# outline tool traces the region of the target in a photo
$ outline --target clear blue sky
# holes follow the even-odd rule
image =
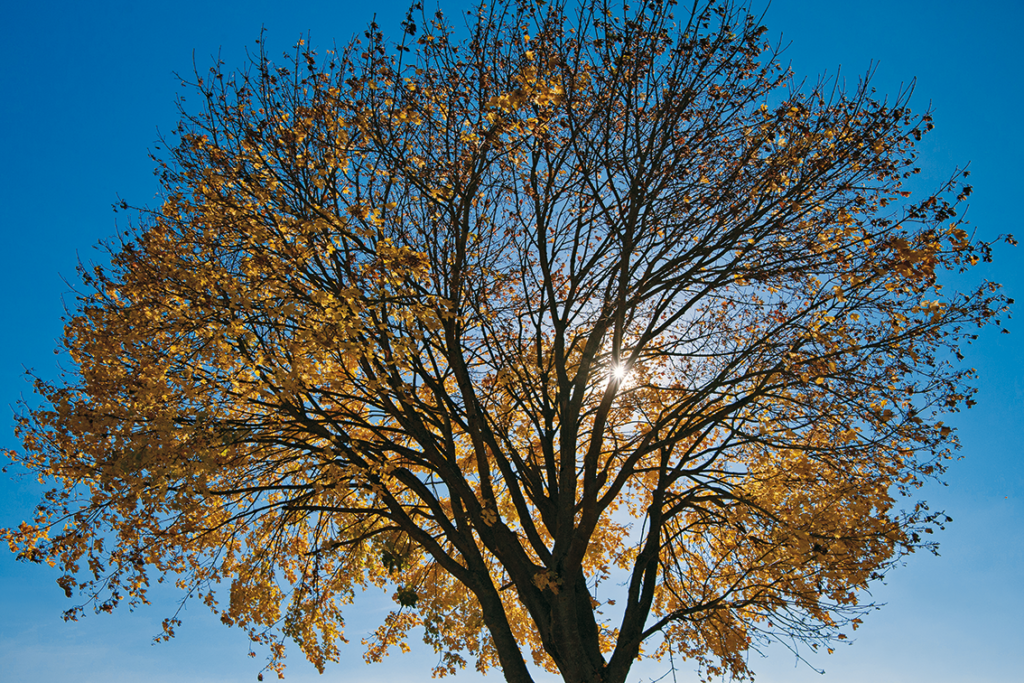
[[[23,366],[53,378],[57,372],[52,351],[61,328],[63,277],[73,280],[76,258],[91,259],[93,245],[116,230],[110,206],[119,195],[138,205],[152,201],[158,188],[146,152],[175,122],[176,72],[190,73],[194,59],[204,71],[219,50],[228,67],[239,64],[264,25],[271,45],[282,49],[310,30],[314,46],[342,42],[365,27],[374,12],[385,31],[397,34],[405,2],[295,1],[76,2],[59,0],[46,3],[8,3],[0,30],[0,228],[3,238],[0,296],[0,405],[31,392],[23,377]],[[1024,328],[1013,320],[1011,335],[986,334],[966,360],[980,371],[978,406],[954,419],[965,447],[948,475],[949,487],[932,487],[921,494],[956,520],[942,536],[942,557],[915,556],[874,592],[877,600],[888,604],[856,632],[854,645],[810,660],[828,673],[821,677],[779,646],[752,663],[763,683],[884,681],[888,683],[994,683],[1020,679],[1024,658],[1018,621],[1024,610],[1024,437],[1024,373],[1020,356]],[[915,110],[934,107],[937,128],[922,144],[923,183],[938,184],[956,165],[970,162],[976,189],[969,216],[983,236],[1012,232],[1023,238],[1019,206],[1024,150],[1020,126],[1024,100],[1022,0],[989,0],[970,6],[949,0],[861,0],[857,2],[774,0],[765,19],[773,34],[792,44],[787,53],[797,73],[811,79],[840,65],[851,83],[875,60],[879,91],[891,93],[916,76]],[[175,592],[157,593],[157,604],[134,613],[90,615],[77,624],[63,624],[59,613],[69,605],[50,570],[17,564],[6,550],[0,552],[0,682],[255,681],[265,653],[249,659],[244,635],[221,625],[200,605],[189,605],[177,640],[151,647],[161,620],[176,610]],[[352,642],[322,680],[399,683],[424,680],[435,655],[422,649],[375,666],[363,665],[359,638],[386,603],[376,600],[352,609],[348,632]],[[1023,303],[1024,248],[997,250],[995,263],[977,274],[1004,284],[1008,295]],[[11,525],[30,515],[39,487],[0,478],[0,526]],[[290,659],[288,681],[315,680],[317,673],[295,652]],[[629,683],[646,683],[666,670],[656,664],[635,668]],[[0,447],[14,447],[9,410],[0,413]],[[469,5],[463,0],[445,0],[442,7],[453,13]],[[684,663],[677,676],[679,683],[696,680]],[[470,671],[456,680],[479,681]]]

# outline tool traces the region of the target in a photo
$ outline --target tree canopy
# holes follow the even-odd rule
[[[64,591],[83,600],[65,618],[146,602],[150,581],[167,577],[271,651],[271,666],[281,671],[285,642],[292,640],[319,669],[339,657],[344,611],[369,586],[392,592],[396,607],[365,646],[370,661],[418,633],[440,654],[435,674],[498,667],[510,683],[532,682],[530,661],[573,683],[621,683],[638,657],[682,656],[709,675],[749,676],[745,653],[762,641],[787,637],[825,648],[861,622],[863,591],[947,518],[905,497],[939,474],[958,442],[943,416],[971,402],[971,369],[960,366],[961,347],[1012,303],[987,281],[963,294],[942,286],[940,276],[990,258],[991,243],[974,237],[961,217],[970,188],[959,170],[932,195],[914,199],[903,185],[916,173],[914,145],[931,127],[930,115],[910,112],[909,91],[879,100],[866,77],[850,90],[835,80],[795,82],[754,14],[717,0],[682,9],[662,0],[626,5],[505,0],[477,7],[462,27],[413,7],[395,44],[372,25],[360,39],[318,56],[303,40],[280,66],[261,48],[246,71],[231,74],[219,64],[190,84],[202,105],[187,107],[159,169],[164,203],[135,211],[131,228],[109,244],[110,265],[87,267],[62,340],[74,366],[60,382],[36,381],[42,405],[19,414],[17,462],[53,483],[30,521],[1,533],[20,558],[60,566]]]

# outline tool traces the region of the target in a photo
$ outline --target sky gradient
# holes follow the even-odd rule
[[[3,237],[0,309],[0,401],[4,406],[32,393],[24,368],[50,379],[59,374],[53,349],[61,332],[62,298],[75,282],[75,263],[101,257],[92,247],[118,228],[110,206],[121,197],[134,205],[156,204],[157,183],[147,153],[176,123],[175,98],[183,92],[175,75],[206,69],[218,52],[229,70],[240,65],[263,27],[275,54],[306,35],[322,50],[363,30],[374,14],[385,33],[396,35],[407,3],[217,1],[160,3],[62,1],[11,4],[0,27],[0,161],[0,233]],[[1007,336],[989,328],[968,352],[966,363],[979,370],[977,406],[947,421],[959,428],[963,459],[950,467],[945,486],[929,486],[919,496],[956,520],[940,538],[942,556],[916,555],[873,591],[876,601],[888,604],[854,634],[854,644],[808,660],[827,673],[822,677],[781,646],[750,657],[759,682],[1001,683],[1019,677],[1024,665],[1018,623],[1024,604],[1024,468],[1020,444],[1024,427],[1024,366],[1020,358],[1023,330],[1015,319]],[[921,143],[919,189],[931,189],[969,161],[975,189],[968,218],[985,239],[1008,232],[1024,238],[1018,205],[1024,143],[1019,122],[1024,107],[1023,50],[1018,31],[1024,16],[1022,0],[990,0],[967,12],[962,2],[913,0],[834,2],[773,0],[763,21],[789,47],[784,54],[798,76],[809,80],[838,71],[850,86],[874,63],[879,94],[893,94],[916,78],[913,110],[933,109],[937,129]],[[5,550],[0,551],[0,682],[255,681],[266,653],[249,659],[247,639],[239,630],[225,628],[201,604],[188,604],[176,640],[151,646],[162,620],[175,612],[179,594],[172,589],[154,591],[154,606],[63,624],[59,614],[72,605],[56,584],[57,571],[19,563]],[[293,649],[286,680],[406,683],[425,680],[436,655],[422,648],[379,665],[364,665],[359,639],[390,606],[376,597],[350,608],[344,659],[321,676]],[[1008,296],[1024,301],[1022,248],[999,247],[993,264],[977,268],[970,278],[1002,282]],[[0,527],[13,525],[30,516],[41,486],[5,475],[0,478]],[[628,683],[647,683],[667,672],[667,663],[636,666]],[[15,448],[10,409],[0,412],[0,448]],[[677,683],[696,681],[690,666],[678,662]],[[470,5],[462,0],[445,0],[441,7],[452,15]],[[482,678],[470,670],[455,680],[475,683]],[[482,680],[503,681],[498,671]]]

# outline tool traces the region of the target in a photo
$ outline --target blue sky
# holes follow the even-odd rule
[[[0,32],[0,232],[3,238],[0,296],[0,404],[12,403],[32,390],[22,377],[25,366],[48,378],[59,373],[52,350],[61,331],[62,298],[74,278],[76,259],[93,259],[93,245],[116,230],[111,205],[120,196],[135,204],[152,203],[158,188],[147,151],[176,121],[177,72],[188,74],[194,61],[204,71],[219,50],[228,67],[239,64],[264,26],[271,45],[282,50],[308,31],[321,48],[361,31],[374,14],[385,31],[397,34],[406,3],[217,1],[160,3],[62,1],[8,4]],[[964,444],[963,459],[950,468],[947,487],[933,486],[921,494],[956,520],[941,537],[941,557],[914,556],[873,593],[886,606],[856,632],[854,645],[809,660],[827,673],[822,677],[777,646],[751,663],[763,683],[883,681],[890,683],[992,683],[1016,679],[1024,668],[1018,621],[1024,609],[1024,468],[1020,444],[1024,430],[1024,371],[1020,356],[1021,326],[1012,320],[1010,335],[986,334],[969,352],[967,362],[980,371],[978,406],[953,418]],[[1010,231],[1024,238],[1018,204],[1024,143],[1019,124],[1024,101],[1022,0],[987,0],[968,10],[962,2],[913,0],[841,2],[773,0],[765,21],[772,34],[791,44],[785,54],[798,74],[811,80],[840,66],[851,85],[875,61],[879,93],[892,93],[916,76],[915,111],[933,107],[937,129],[921,143],[922,189],[938,184],[959,164],[970,162],[975,188],[969,218],[984,237]],[[5,550],[0,559],[0,681],[223,681],[254,681],[265,653],[249,659],[246,637],[221,625],[201,605],[188,605],[178,639],[152,647],[150,641],[177,606],[174,590],[158,591],[156,605],[131,613],[89,615],[78,624],[64,624],[59,616],[69,605],[50,570],[17,564]],[[359,639],[388,604],[371,599],[351,611],[344,659],[322,678],[294,652],[287,680],[423,681],[435,655],[420,648],[376,666],[363,665]],[[0,526],[11,525],[30,515],[39,486],[0,477]],[[1022,249],[998,248],[995,263],[975,274],[1004,284],[1008,295],[1024,302]],[[644,683],[665,673],[664,665],[637,666],[629,683]],[[0,411],[0,448],[15,447],[9,410]],[[445,0],[441,7],[452,13],[469,5],[462,0]],[[676,676],[679,683],[697,680],[684,663]],[[479,675],[469,671],[456,680],[479,681]]]

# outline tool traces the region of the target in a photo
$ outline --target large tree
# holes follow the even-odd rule
[[[184,590],[269,647],[277,669],[289,638],[320,668],[339,656],[343,608],[371,584],[392,592],[397,605],[368,646],[374,660],[417,628],[440,655],[437,671],[498,666],[510,683],[530,682],[529,658],[573,683],[622,683],[637,657],[673,654],[696,660],[706,674],[748,675],[745,652],[760,640],[786,636],[824,647],[860,620],[862,591],[946,518],[900,499],[941,470],[956,442],[942,415],[970,402],[969,371],[956,364],[960,345],[1005,308],[1006,300],[989,283],[962,295],[940,285],[942,270],[964,270],[990,253],[956,216],[969,188],[958,173],[934,194],[913,201],[902,186],[916,172],[913,145],[932,124],[908,108],[909,92],[879,102],[866,79],[849,91],[834,81],[795,85],[754,15],[715,0],[673,14],[673,2],[567,5],[539,1],[481,6],[458,31],[441,16],[411,11],[396,45],[372,26],[361,39],[319,58],[302,42],[283,67],[258,54],[248,70],[232,76],[216,67],[192,84],[203,106],[185,110],[168,157],[160,164],[163,205],[138,211],[132,229],[110,245],[110,266],[86,268],[63,343],[75,366],[63,381],[36,383],[44,405],[20,414],[18,462],[56,483],[31,521],[3,533],[20,557],[59,565],[64,589],[100,611],[145,602],[151,577],[173,576]]]

